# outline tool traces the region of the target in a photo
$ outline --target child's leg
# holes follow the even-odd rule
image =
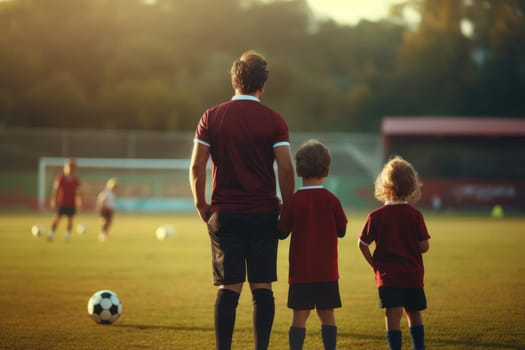
[[[401,320],[403,313],[403,307],[394,307],[392,308],[386,308],[385,315],[385,319],[387,331],[387,338],[390,350],[401,350],[402,340],[402,335],[400,325]]]
[[[293,317],[292,326],[295,327],[301,328],[305,328],[306,322],[310,314],[310,310],[294,310],[293,313]]]
[[[323,343],[325,350],[335,350],[337,341],[337,330],[334,313],[334,309],[316,309],[321,322],[321,332]]]
[[[335,318],[334,313],[334,309],[317,309],[317,313],[321,322],[322,325],[336,326]]]
[[[108,225],[107,222],[107,218],[103,216],[101,216],[101,228],[98,239],[102,242],[106,240],[107,238],[107,229]]]
[[[293,318],[292,325],[289,330],[289,342],[290,350],[302,350],[306,334],[306,330],[305,326],[311,310],[293,310]]]
[[[424,328],[422,319],[421,312],[416,310],[405,310],[409,323],[410,330],[410,334],[412,339],[413,347],[414,350],[425,350],[424,339]]]
[[[103,231],[107,234],[108,231],[111,224],[112,218],[108,216],[109,217],[103,217],[102,220],[102,227]]]

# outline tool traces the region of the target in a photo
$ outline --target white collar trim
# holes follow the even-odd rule
[[[260,102],[259,98],[255,97],[257,96],[249,95],[236,95],[232,97],[232,100],[249,100],[253,101]]]
[[[385,205],[393,205],[404,204],[408,204],[408,202],[406,201],[387,201],[386,200]]]
[[[318,186],[303,186],[297,189],[300,190],[317,189],[320,189],[325,188],[321,185],[316,185]]]

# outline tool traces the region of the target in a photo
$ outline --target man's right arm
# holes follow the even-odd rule
[[[193,196],[194,204],[202,220],[206,222],[211,214],[210,211],[211,207],[206,201],[206,170],[207,164],[210,154],[209,147],[198,142],[194,142],[194,144],[189,172],[190,185]]]

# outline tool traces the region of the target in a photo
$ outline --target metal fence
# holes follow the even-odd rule
[[[37,179],[39,159],[43,157],[110,158],[173,159],[188,159],[191,155],[193,132],[99,130],[87,129],[0,129],[0,208],[22,207],[37,208]],[[343,203],[348,206],[360,208],[367,207],[374,202],[371,192],[371,185],[382,164],[382,144],[380,134],[333,133],[291,133],[292,153],[307,139],[315,138],[327,145],[332,154],[333,160],[330,175],[326,182],[326,186],[341,197]]]

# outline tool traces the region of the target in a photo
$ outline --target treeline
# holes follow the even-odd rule
[[[233,60],[244,50],[254,48],[266,55],[270,63],[270,79],[263,99],[265,104],[280,111],[295,131],[377,131],[382,117],[386,115],[493,116],[524,117],[525,85],[525,2],[521,0],[410,0],[392,8],[390,17],[378,22],[363,21],[353,27],[315,18],[304,0],[264,2],[255,0],[12,0],[0,2],[0,127],[28,126],[35,127],[87,127],[94,128],[191,130],[206,107],[228,99],[232,94],[228,71]],[[420,21],[415,25],[404,18],[408,9],[419,12]]]

